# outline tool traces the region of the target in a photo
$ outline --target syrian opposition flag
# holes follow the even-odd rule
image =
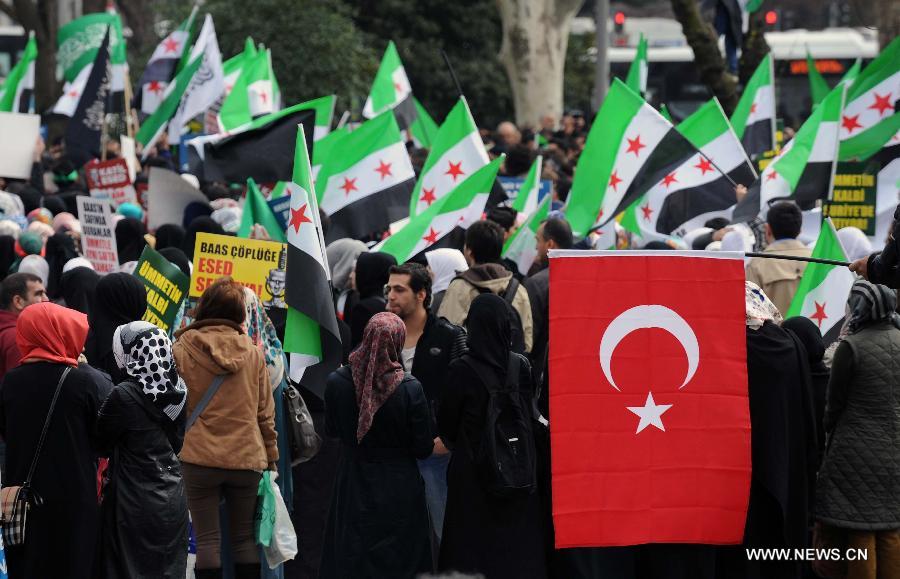
[[[405,226],[372,249],[393,255],[399,263],[403,263],[421,252],[438,244],[452,232],[458,229],[467,229],[471,224],[481,219],[503,157],[503,155],[476,171],[449,194],[440,199],[422,212],[411,218]]]
[[[615,79],[594,122],[579,160],[565,213],[576,236],[585,236],[595,223],[609,223],[636,199],[661,182],[669,186],[677,180],[677,170],[684,160],[697,152],[693,145],[683,136],[651,106],[619,80]]]
[[[546,195],[534,212],[529,215],[523,225],[517,229],[513,235],[508,238],[504,244],[501,257],[509,259],[514,262],[522,276],[527,275],[537,256],[536,241],[537,231],[541,223],[548,218],[551,199],[551,195]]]
[[[195,4],[189,16],[179,27],[168,34],[156,47],[147,64],[138,84],[140,111],[147,115],[152,114],[160,104],[166,88],[178,71],[178,66],[182,61],[182,57],[189,53],[196,14],[198,9]]]
[[[411,86],[393,40],[389,41],[363,109],[363,116],[370,119],[387,110],[396,109],[398,124],[401,129],[406,129],[414,122],[416,109],[411,98],[412,94]]]
[[[630,66],[626,79],[626,85],[635,92],[642,95],[646,93],[647,86],[648,70],[647,41],[642,32],[641,33],[635,57]]]
[[[895,109],[896,103],[900,97],[900,37],[896,37],[860,74],[847,91],[846,105],[840,121],[840,160],[856,159],[864,160],[876,153],[900,131],[900,116]]]
[[[793,300],[785,315],[785,319],[797,316],[807,317],[816,323],[827,345],[836,340],[840,332],[845,314],[845,307],[856,276],[846,267],[812,262],[807,265]],[[847,262],[847,258],[830,219],[825,219],[811,257]]]
[[[746,521],[751,475],[751,429],[747,384],[744,263],[739,254],[716,252],[620,252],[552,251],[550,255],[549,353],[553,512],[556,548],[635,545],[649,543],[739,544],[742,540]]]
[[[830,195],[838,154],[838,128],[846,86],[838,85],[812,113],[793,138],[781,152],[765,169],[758,180],[750,189],[747,195],[735,208],[733,218],[734,222],[749,221],[760,215],[764,215],[772,202],[783,199],[793,200],[803,207]]]
[[[512,208],[525,218],[530,216],[537,210],[542,170],[542,156],[538,155],[532,165],[523,182],[515,199],[512,204]]]
[[[29,113],[34,112],[33,97],[35,78],[35,64],[37,56],[37,46],[33,31],[31,32],[22,57],[12,69],[6,79],[0,86],[0,112]]]
[[[320,199],[320,206],[330,219],[329,240],[347,237],[358,239],[368,238],[387,230],[390,224],[408,216],[407,202],[415,181],[415,173],[395,119],[391,111],[386,111],[340,139],[316,177],[316,191]]]
[[[622,224],[646,240],[663,239],[671,235],[683,236],[687,232],[701,226],[709,219],[720,216],[731,218],[731,209],[735,203],[734,183],[748,186],[756,181],[757,175],[741,144],[730,125],[718,101],[714,97],[677,126],[678,131],[699,150],[685,157],[679,167],[652,188],[630,207],[626,215],[632,214],[635,227],[628,227],[624,218]]]
[[[318,209],[312,185],[310,164],[303,125],[297,130],[293,180],[287,187],[291,196],[290,220],[287,231],[287,261],[285,294],[288,307],[284,345],[284,351],[290,353],[290,378],[296,382],[301,382],[314,393],[323,397],[326,376],[341,365],[341,342],[330,284],[329,270]]]
[[[764,153],[775,149],[775,102],[773,62],[771,52],[764,57],[746,85],[742,95],[731,117],[731,122],[737,135],[749,156],[755,158]]]
[[[409,131],[412,136],[415,146],[421,148],[431,148],[433,141],[436,136],[439,129],[438,125],[420,102],[413,96],[413,101],[416,111],[416,119],[409,127]]]
[[[438,130],[410,201],[409,215],[413,216],[425,210],[437,201],[445,196],[469,176],[488,163],[489,159],[481,138],[466,101],[461,97]]]
[[[225,99],[219,111],[219,125],[223,131],[231,131],[250,122],[253,118],[278,111],[279,96],[275,92],[277,84],[271,62],[271,55],[269,50],[260,50],[253,56],[247,59],[243,64],[239,75],[228,95]]]

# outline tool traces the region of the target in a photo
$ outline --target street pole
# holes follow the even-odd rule
[[[599,109],[608,91],[609,77],[609,64],[608,55],[609,37],[608,30],[609,8],[609,0],[596,0],[594,16],[595,24],[596,50],[597,48],[594,92],[592,105],[595,112]]]

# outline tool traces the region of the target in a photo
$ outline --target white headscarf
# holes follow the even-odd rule
[[[172,351],[171,341],[166,333],[154,325],[144,321],[137,321],[118,326],[113,336],[113,352],[118,367],[139,383],[145,396],[173,422],[179,417],[186,402],[187,390],[184,382],[177,372]]]
[[[854,261],[870,255],[874,251],[870,241],[863,231],[855,227],[845,227],[837,231],[837,235],[849,261]]]
[[[343,238],[331,242],[326,248],[326,254],[332,277],[332,282],[335,288],[339,291],[343,291],[349,288],[349,277],[354,268],[356,261],[360,254],[367,251],[366,245],[362,242],[358,240],[347,238]]]
[[[77,257],[69,260],[65,263],[62,269],[62,273],[66,273],[70,271],[79,267],[86,267],[94,271],[94,266],[90,261],[83,257]]]
[[[30,273],[40,277],[44,286],[47,286],[49,274],[49,266],[46,260],[42,257],[38,255],[26,255],[21,261],[18,270],[21,273]]]
[[[426,260],[434,275],[432,286],[433,293],[440,292],[446,290],[455,276],[459,273],[468,270],[468,265],[464,256],[459,250],[450,248],[440,248],[425,253]]]

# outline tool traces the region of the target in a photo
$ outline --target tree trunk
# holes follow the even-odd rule
[[[693,50],[695,64],[699,71],[701,79],[719,100],[726,114],[730,115],[738,101],[736,77],[728,73],[724,57],[721,53],[718,44],[718,36],[711,24],[703,19],[697,0],[671,0],[672,8],[676,18],[681,23],[684,36]]]
[[[502,22],[503,36],[499,57],[505,68],[510,81],[516,115],[516,122],[522,126],[537,127],[542,115],[551,114],[557,118],[561,116],[563,104],[563,81],[565,58],[571,21],[584,0],[497,0]]]

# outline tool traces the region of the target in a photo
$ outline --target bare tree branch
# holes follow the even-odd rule
[[[15,9],[10,5],[5,2],[0,1],[0,12],[6,15],[14,21],[18,21],[17,15]]]

